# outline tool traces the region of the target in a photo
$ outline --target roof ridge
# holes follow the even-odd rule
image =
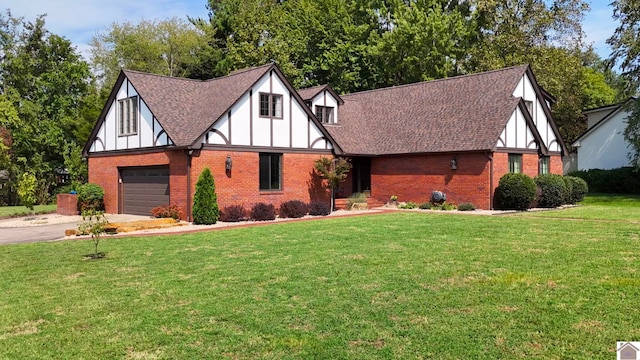
[[[393,89],[407,88],[408,87],[447,81],[472,77],[476,76],[485,75],[493,73],[506,71],[515,69],[520,67],[525,68],[530,65],[518,65],[505,68],[491,70],[482,72],[467,74],[458,75],[451,77],[442,78],[411,83],[379,88],[375,89],[367,90],[351,93],[340,95],[344,98],[353,95],[358,95],[368,93]]]
[[[263,68],[267,68],[272,66],[275,64],[270,63],[264,65],[246,68],[240,69],[233,71],[226,75],[205,80],[202,82],[211,82],[211,81],[223,79],[246,73],[246,72],[253,71]]]
[[[198,83],[203,82],[203,80],[180,77],[153,73],[134,70],[124,69],[122,69],[123,72],[128,73],[132,73],[141,75],[157,77],[169,79],[182,80],[193,82],[197,82]]]

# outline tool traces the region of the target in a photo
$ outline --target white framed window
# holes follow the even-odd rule
[[[323,123],[329,124],[334,123],[334,108],[332,107],[320,106],[316,106],[315,109],[315,114],[318,119]]]
[[[118,135],[121,136],[133,135],[137,134],[138,108],[138,96],[135,96],[124,99],[118,101],[118,120],[119,124],[118,129]]]
[[[509,172],[512,173],[522,173],[522,154],[509,154],[508,156],[509,168]]]
[[[541,156],[539,160],[539,173],[540,175],[544,174],[548,174],[550,170],[550,160],[549,156]]]
[[[276,118],[281,119],[283,116],[283,96],[279,94],[264,93],[260,93],[259,115],[262,117]]]

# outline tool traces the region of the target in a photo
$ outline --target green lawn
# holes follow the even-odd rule
[[[292,223],[185,235],[103,240],[100,250],[108,252],[106,260],[82,261],[81,255],[91,252],[90,240],[3,246],[0,251],[0,358],[123,359],[228,359],[446,358],[615,358],[615,340],[640,340],[640,272],[640,200],[611,202],[590,198],[585,206],[563,211],[490,217],[458,214],[406,212]],[[623,219],[611,218],[624,202]]]
[[[0,218],[14,217],[28,215],[32,214],[31,210],[24,206],[4,206],[0,208]],[[36,214],[51,213],[56,211],[56,205],[54,204],[52,205],[35,205],[34,210]]]

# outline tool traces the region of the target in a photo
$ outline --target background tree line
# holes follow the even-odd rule
[[[616,47],[616,39],[627,42],[624,31],[637,31],[637,13],[632,23],[626,15],[638,10],[623,0],[614,1],[616,16],[624,23],[610,40],[614,46],[613,60],[631,57],[621,65],[621,76],[611,70],[611,60],[600,59],[585,41],[581,22],[589,9],[587,1],[579,0],[211,0],[202,4],[210,11],[207,18],[175,18],[114,23],[93,38],[90,59],[85,61],[67,39],[46,31],[44,16],[31,21],[15,17],[8,11],[0,16],[0,179],[3,184],[1,202],[16,203],[15,188],[19,175],[29,171],[37,176],[41,202],[56,183],[56,172],[66,168],[77,182],[86,177],[86,167],[80,158],[80,152],[121,68],[174,76],[204,79],[225,75],[238,69],[275,61],[297,88],[328,83],[341,94],[489,70],[527,63],[531,65],[540,84],[557,99],[553,114],[565,141],[569,144],[586,129],[581,110],[622,101],[638,90],[638,44]]]

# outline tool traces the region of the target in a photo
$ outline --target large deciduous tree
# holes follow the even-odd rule
[[[640,4],[634,0],[615,0],[612,4],[614,8],[614,19],[619,21],[620,24],[615,31],[613,36],[609,38],[607,42],[612,48],[611,60],[619,64],[622,71],[622,75],[627,81],[627,90],[636,95],[640,87]],[[627,119],[627,126],[624,132],[624,137],[629,143],[631,147],[629,154],[629,158],[636,169],[640,170],[640,101],[637,100],[630,103],[630,115]]]
[[[91,41],[91,60],[96,72],[100,75],[104,85],[109,87],[114,83],[121,68],[148,72],[170,76],[185,77],[198,66],[198,57],[200,52],[204,51],[207,45],[206,39],[203,35],[193,24],[178,18],[172,18],[164,20],[143,20],[137,23],[130,22],[118,23],[113,23],[107,31],[96,34]]]

